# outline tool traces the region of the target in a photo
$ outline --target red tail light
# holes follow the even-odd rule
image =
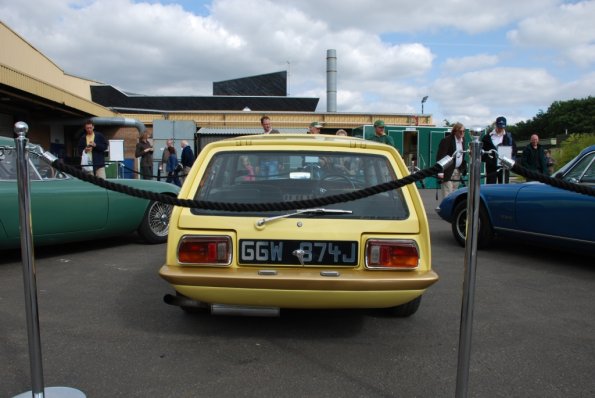
[[[376,269],[416,269],[419,264],[419,253],[417,245],[414,241],[408,240],[371,239],[366,242],[366,255],[365,262],[367,268]]]
[[[229,265],[231,262],[231,238],[226,236],[186,236],[181,239],[178,248],[178,262],[188,264],[213,265]]]

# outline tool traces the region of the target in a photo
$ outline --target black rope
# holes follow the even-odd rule
[[[544,174],[522,167],[519,163],[515,163],[511,169],[512,172],[528,179],[529,180],[534,180],[562,189],[574,192],[591,196],[595,196],[595,188],[585,185],[571,183],[558,178],[554,178]],[[497,171],[481,176],[482,178],[500,173],[503,169],[502,168]],[[457,180],[454,179],[449,181],[466,183],[467,179],[462,178]]]
[[[120,167],[134,174],[138,175],[142,177],[143,176],[141,172],[135,170],[130,168],[123,164],[121,164]],[[157,179],[162,178],[166,178],[167,176],[167,172],[164,172],[166,173],[162,176],[157,176],[153,175],[149,176],[153,179],[153,178]],[[187,175],[188,174],[184,174],[178,173],[178,177],[186,177]]]
[[[183,199],[176,198],[171,196],[138,189],[109,181],[84,172],[74,167],[68,165],[57,159],[51,165],[57,169],[72,175],[80,179],[102,187],[106,189],[145,199],[157,201],[175,206],[213,210],[242,212],[265,211],[283,211],[317,207],[360,199],[384,192],[400,188],[409,184],[414,183],[442,171],[442,167],[438,163],[430,168],[418,171],[401,179],[384,183],[353,192],[311,199],[287,202],[249,203],[224,203]]]
[[[562,189],[586,195],[595,196],[595,188],[585,185],[570,183],[558,178],[554,178],[538,172],[522,167],[519,163],[515,163],[511,169],[515,173],[520,175],[528,179],[535,180]]]
[[[84,172],[78,168],[67,165],[61,159],[57,159],[51,165],[57,169],[72,175],[82,180],[102,187],[106,189],[145,199],[156,201],[176,206],[211,210],[240,212],[283,211],[317,207],[361,199],[408,185],[436,175],[442,171],[442,166],[437,163],[430,168],[418,171],[399,180],[392,181],[352,192],[311,199],[287,202],[247,203],[226,203],[181,199],[167,195],[138,189],[109,181]],[[562,189],[595,197],[595,188],[568,182],[526,169],[515,163],[511,170],[517,174]]]
[[[480,179],[484,179],[488,177],[494,176],[502,172],[503,168],[499,168],[499,169],[493,172],[485,174],[480,174]],[[460,179],[450,179],[449,181],[455,182],[459,182],[464,183],[468,180],[468,178],[466,179],[461,177]],[[443,180],[436,176],[430,176],[431,178],[435,178],[439,180],[441,180]],[[440,181],[438,182],[441,183]]]

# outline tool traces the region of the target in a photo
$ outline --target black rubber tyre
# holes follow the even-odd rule
[[[462,201],[455,207],[453,220],[451,226],[452,232],[455,239],[462,247],[465,247],[466,241],[466,231],[467,205],[466,201]],[[477,245],[481,249],[489,247],[493,237],[492,227],[486,211],[484,207],[480,205],[479,212],[479,227]]]
[[[387,313],[392,316],[397,317],[408,317],[416,313],[420,306],[421,302],[422,296],[420,296],[411,301],[398,306],[387,308]]]
[[[166,243],[168,234],[170,217],[173,207],[174,206],[155,201],[151,201],[146,211],[142,221],[137,231],[138,233],[145,242],[152,244]]]

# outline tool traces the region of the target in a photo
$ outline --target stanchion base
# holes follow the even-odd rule
[[[18,395],[13,398],[16,398],[73,398],[83,398],[87,397],[80,391],[69,387],[48,387],[44,389],[44,394],[35,394],[31,391],[25,392]]]

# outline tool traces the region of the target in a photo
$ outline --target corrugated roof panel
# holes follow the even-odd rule
[[[262,128],[222,128],[202,127],[198,132],[199,134],[210,135],[231,135],[235,136],[242,135],[255,135],[262,134]],[[282,134],[307,134],[307,128],[305,127],[303,128],[289,128],[277,129]]]

